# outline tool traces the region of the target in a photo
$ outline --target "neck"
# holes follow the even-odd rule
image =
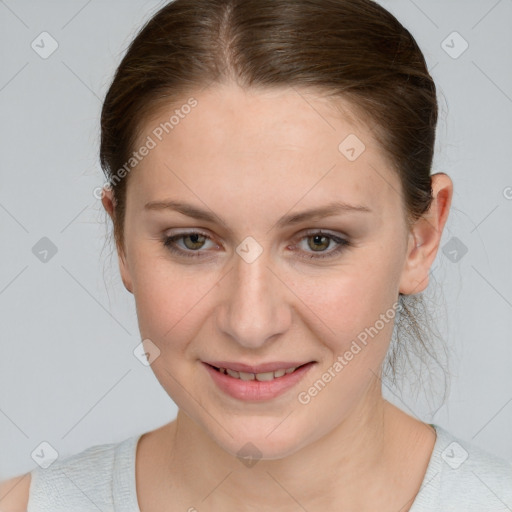
[[[225,451],[189,416],[179,410],[177,419],[168,426],[169,451],[165,470],[171,474],[161,475],[162,479],[173,482],[173,488],[178,490],[184,504],[197,506],[199,510],[234,510],[247,509],[248,504],[258,505],[258,510],[295,510],[300,505],[308,510],[331,509],[333,503],[343,504],[343,510],[365,510],[382,501],[382,494],[394,494],[393,503],[397,502],[400,510],[410,497],[410,488],[402,494],[397,492],[397,476],[404,468],[399,464],[407,450],[411,454],[418,442],[418,425],[425,425],[410,417],[382,398],[381,392],[373,390],[366,395],[345,420],[325,436],[283,459],[259,460],[253,465],[246,466],[236,457]],[[416,476],[420,486],[425,467]],[[410,432],[415,429],[414,444]]]

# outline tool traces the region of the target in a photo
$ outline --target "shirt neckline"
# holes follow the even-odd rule
[[[136,484],[136,453],[139,441],[144,432],[128,438],[120,443],[116,449],[113,480],[113,493],[114,511],[119,512],[141,512],[139,507]],[[419,511],[426,504],[432,505],[438,494],[434,492],[437,480],[436,479],[441,470],[441,446],[446,440],[447,433],[441,426],[430,424],[436,432],[436,439],[421,486],[409,510],[413,512]]]
[[[112,495],[115,512],[141,512],[139,506],[137,495],[136,482],[136,454],[138,443],[144,432],[130,437],[121,442],[116,449],[114,465],[114,469]]]
[[[446,430],[438,425],[430,424],[436,431],[436,439],[421,486],[408,512],[418,512],[422,510],[426,510],[427,506],[434,510],[441,509],[439,501],[440,497],[439,488],[440,476],[443,461],[441,456],[442,452],[450,442],[452,437]]]

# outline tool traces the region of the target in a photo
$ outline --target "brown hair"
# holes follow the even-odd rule
[[[433,158],[438,111],[435,85],[429,73],[422,53],[413,37],[392,14],[371,0],[176,0],[165,5],[144,25],[129,47],[116,72],[102,107],[100,159],[103,170],[112,187],[115,205],[114,236],[118,250],[123,247],[123,224],[128,177],[116,180],[116,171],[126,165],[147,120],[165,106],[177,104],[193,91],[211,84],[233,81],[245,88],[294,87],[317,88],[333,98],[345,99],[359,118],[368,125],[400,179],[403,209],[409,226],[429,209],[432,199],[430,172]],[[400,294],[400,326],[415,337],[413,341],[435,358],[425,342],[425,334],[416,317],[422,305],[421,296]],[[388,361],[395,379],[396,359],[403,343],[391,347]]]

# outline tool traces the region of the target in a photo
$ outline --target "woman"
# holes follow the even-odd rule
[[[97,446],[26,475],[4,501],[4,510],[120,510],[141,511],[330,510],[343,511],[504,510],[512,505],[512,464],[456,438],[439,426],[424,424],[382,398],[381,375],[397,315],[405,298],[425,291],[450,208],[454,185],[445,173],[431,174],[437,116],[436,89],[421,52],[411,34],[386,10],[369,0],[177,0],[163,7],[137,35],[118,69],[102,107],[100,159],[110,184],[103,189],[102,204],[112,220],[124,287],[134,295],[145,355],[161,385],[180,409],[176,421],[116,444]]]

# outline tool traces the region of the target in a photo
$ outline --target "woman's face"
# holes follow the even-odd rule
[[[194,95],[194,108],[171,107],[147,124],[137,149],[146,144],[149,150],[129,176],[125,225],[125,252],[119,259],[124,284],[134,293],[141,336],[154,360],[151,366],[160,383],[182,411],[204,428],[219,445],[234,455],[250,441],[266,459],[284,457],[326,435],[345,420],[351,412],[380,393],[380,369],[392,332],[398,294],[412,285],[406,261],[413,240],[406,228],[400,194],[401,184],[365,127],[351,124],[332,104],[302,90],[245,91],[235,86],[217,86]],[[253,366],[276,362],[282,366],[312,363],[304,369],[267,382],[241,380],[221,374],[204,363],[220,362]],[[364,207],[359,210],[332,207],[332,213],[301,217],[302,212],[330,207],[335,203]],[[179,203],[192,210],[205,212],[201,218],[160,206],[166,202]],[[166,131],[161,126],[174,114],[173,128]],[[166,237],[177,237],[166,247]]]

